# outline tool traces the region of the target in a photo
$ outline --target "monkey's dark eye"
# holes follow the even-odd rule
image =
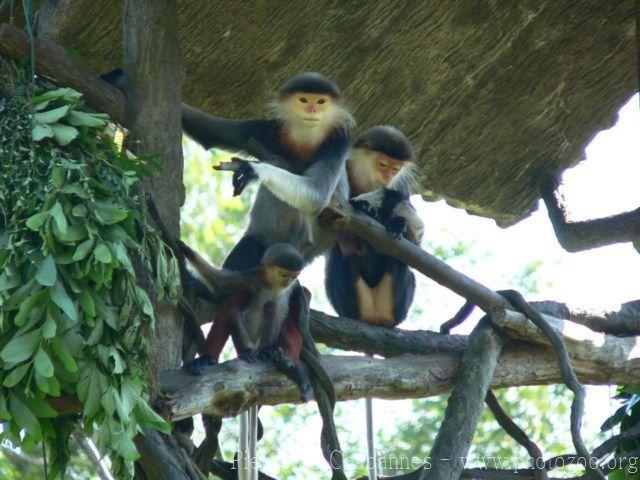
[[[323,104],[326,103],[326,100],[324,99],[320,99],[316,102],[319,104]]]
[[[299,99],[301,103],[307,103],[308,101],[306,97],[302,97]]]

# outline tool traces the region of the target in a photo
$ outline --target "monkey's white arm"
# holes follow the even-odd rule
[[[329,203],[332,194],[338,182],[340,165],[344,165],[344,161],[340,162],[333,160],[324,165],[315,162],[303,175],[298,175],[272,165],[258,162],[251,164],[263,185],[267,188],[278,198],[304,213],[317,216]]]

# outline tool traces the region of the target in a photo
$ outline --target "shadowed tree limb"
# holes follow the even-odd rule
[[[464,460],[467,456],[483,406],[484,400],[490,387],[504,340],[494,329],[488,316],[481,320],[469,337],[469,344],[463,355],[455,378],[453,390],[449,398],[443,421],[440,427],[433,447],[430,454],[431,460],[430,468],[422,470],[419,480],[458,480],[464,468]]]
[[[597,219],[573,222],[568,220],[567,210],[564,198],[559,190],[560,178],[556,176],[549,178],[542,182],[540,189],[541,196],[546,205],[549,217],[559,243],[564,249],[570,252],[575,252],[617,243],[628,242],[638,242],[640,238],[640,208],[632,211]]]

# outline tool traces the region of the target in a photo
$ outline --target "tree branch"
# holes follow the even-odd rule
[[[564,249],[570,252],[575,252],[617,243],[628,242],[637,242],[640,238],[640,208],[632,211],[597,219],[572,222],[568,220],[567,210],[564,198],[558,189],[560,181],[559,177],[552,177],[542,183],[540,187],[540,194],[547,208],[549,217],[559,243]]]
[[[397,240],[390,234],[375,220],[353,209],[350,205],[341,203],[335,196],[330,205],[319,216],[320,223],[327,228],[347,231],[366,239],[379,253],[391,256],[420,272],[440,284],[474,303],[487,313],[500,308],[508,308],[508,303],[502,296],[473,279],[457,271],[443,261],[430,254],[406,239]]]
[[[504,340],[494,329],[487,315],[480,322],[469,337],[469,344],[461,360],[459,370],[456,375],[453,390],[448,400],[446,411],[430,454],[431,460],[431,467],[422,471],[419,480],[458,480],[464,468],[463,459],[467,457],[488,390],[490,386]]]
[[[39,74],[48,77],[60,86],[67,86],[82,92],[86,103],[97,111],[108,113],[112,120],[124,125],[124,110],[125,102],[123,93],[115,87],[100,79],[86,69],[69,55],[63,47],[52,41],[43,39],[35,39],[35,57],[36,69]],[[29,40],[24,30],[10,24],[0,24],[0,54],[12,59],[17,60],[27,57],[29,53]]]
[[[547,301],[529,302],[538,311],[545,314],[560,318],[564,318],[573,322],[581,324],[596,332],[600,332],[622,336],[629,336],[640,335],[640,301],[636,300],[622,304],[620,309],[616,311],[598,311],[573,307],[567,305],[556,301]]]
[[[193,377],[182,371],[167,372],[162,376],[160,384],[162,395],[160,410],[169,420],[174,421],[200,413],[222,417],[233,416],[253,405],[274,405],[282,403],[298,403],[299,393],[296,386],[271,366],[263,363],[249,364],[240,360],[232,360],[207,368],[201,377]],[[451,390],[453,379],[458,368],[460,352],[439,352],[426,355],[403,355],[385,359],[355,356],[323,356],[322,361],[334,383],[338,400],[348,400],[370,396],[389,399],[420,398],[442,394]],[[557,359],[551,349],[514,342],[506,344],[497,366],[491,386],[493,389],[514,386],[553,384],[561,381]],[[596,349],[593,359],[573,359],[575,371],[582,382],[588,384],[605,384],[628,383],[630,378],[640,378],[640,349],[636,349],[625,360],[609,359]]]
[[[312,309],[310,320],[310,330],[315,340],[330,347],[350,351],[356,351],[374,355],[389,357],[410,353],[415,354],[424,354],[438,352],[462,352],[466,348],[468,337],[461,335],[445,335],[431,331],[410,331],[394,328],[380,327],[344,317],[335,317]]]

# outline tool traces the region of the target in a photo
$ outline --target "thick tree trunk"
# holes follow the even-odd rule
[[[170,234],[177,239],[180,235],[179,216],[180,208],[184,200],[181,117],[180,113],[183,70],[177,27],[174,16],[176,5],[175,0],[127,0],[123,17],[125,82],[127,86],[126,97],[125,123],[130,131],[128,148],[137,155],[157,154],[162,170],[144,182],[146,190],[152,196]],[[156,324],[150,336],[151,367],[155,378],[161,372],[179,367],[181,360],[182,334],[182,321],[177,311],[164,303],[155,304]]]
[[[180,237],[179,210],[184,200],[184,188],[182,182],[183,163],[181,142],[182,138],[180,112],[183,71],[177,24],[173,16],[177,7],[175,0],[126,0],[123,14],[124,66],[126,87],[125,122],[130,131],[127,147],[137,155],[157,154],[162,170],[145,181],[145,190],[152,196],[170,234],[175,238]],[[194,480],[204,478],[172,438],[147,429],[135,439],[141,455],[139,463],[148,480]],[[179,368],[181,361],[183,322],[177,310],[167,303],[157,301],[154,305],[155,323],[149,334],[151,393],[155,398],[158,376],[164,371]]]

